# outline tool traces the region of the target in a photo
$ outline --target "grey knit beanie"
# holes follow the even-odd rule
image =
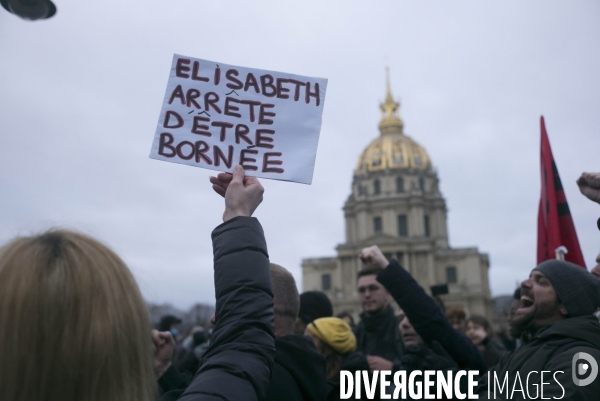
[[[543,262],[534,269],[544,274],[550,281],[560,301],[565,307],[570,317],[575,317],[589,315],[593,314],[600,305],[600,280],[585,269],[572,263],[564,261],[551,259]]]

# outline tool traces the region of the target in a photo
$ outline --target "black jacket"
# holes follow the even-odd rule
[[[293,335],[276,337],[275,344],[276,350],[275,363],[272,370],[272,375],[267,394],[266,401],[325,401],[327,389],[326,376],[326,364],[325,357],[318,353],[312,340],[305,336]]]
[[[480,385],[476,392],[481,400],[494,399],[494,378],[501,384],[507,374],[510,390],[516,385],[518,373],[524,390],[527,385],[527,377],[530,372],[536,372],[529,379],[529,385],[530,399],[534,397],[536,389],[533,383],[540,384],[540,371],[548,371],[553,372],[544,376],[544,398],[583,401],[597,401],[600,397],[600,373],[591,384],[579,386],[573,382],[573,367],[577,361],[576,354],[585,353],[595,360],[596,364],[600,364],[600,323],[593,315],[565,319],[554,323],[538,330],[535,334],[522,336],[523,344],[510,355],[506,355],[479,381]],[[496,399],[507,399],[505,390],[500,397],[500,390],[496,387]],[[517,391],[511,398],[517,400],[523,399],[521,392]]]
[[[369,366],[365,357],[361,352],[352,352],[343,356],[340,365],[340,370],[350,371],[354,377],[356,371],[369,371]],[[340,400],[340,373],[337,376],[327,381],[328,389],[327,401],[336,401]],[[367,400],[366,393],[364,387],[364,383],[361,382],[361,400]],[[354,399],[355,395],[351,398]]]
[[[365,355],[370,355],[379,356],[392,362],[397,365],[402,355],[404,347],[398,327],[399,323],[391,306],[389,304],[385,309],[375,314],[368,316],[364,313],[361,314],[361,320],[354,331],[357,342],[357,350]]]
[[[378,274],[377,279],[388,291],[404,312],[415,330],[428,345],[436,340],[457,364],[460,369],[478,370],[482,373],[486,372],[487,368],[483,359],[478,350],[468,338],[455,330],[451,325],[436,302],[425,293],[423,289],[410,274],[395,260],[391,260],[389,265],[383,271]]]
[[[214,256],[214,273],[216,300],[216,326],[212,335],[210,346],[203,357],[201,367],[191,383],[179,399],[181,401],[229,400],[235,401],[264,399],[271,375],[271,368],[275,355],[275,343],[273,329],[274,316],[268,254],[262,228],[255,218],[237,217],[218,226],[212,233]]]
[[[501,342],[495,338],[488,336],[483,340],[481,344],[476,346],[480,352],[484,359],[488,368],[490,368],[497,364],[504,355],[509,353]]]

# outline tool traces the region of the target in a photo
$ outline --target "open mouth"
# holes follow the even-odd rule
[[[520,299],[520,304],[519,309],[527,309],[534,305],[534,300],[530,297],[526,295],[522,295]]]

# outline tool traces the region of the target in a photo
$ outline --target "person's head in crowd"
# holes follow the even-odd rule
[[[343,320],[349,325],[351,329],[354,329],[355,325],[355,322],[353,317],[352,314],[346,311],[343,311],[335,316]]]
[[[205,331],[203,327],[198,325],[194,325],[188,330],[188,334],[184,340],[182,344],[184,348],[190,350],[199,345],[205,341],[206,335]],[[202,340],[198,343],[195,343],[199,340]]]
[[[466,315],[465,311],[462,307],[458,306],[452,306],[447,308],[446,313],[447,318],[455,330],[460,331],[458,332],[464,333],[465,327]]]
[[[403,313],[398,317],[399,321],[399,328],[402,338],[404,345],[424,345],[424,341],[414,328],[407,317]]]
[[[517,287],[513,293],[513,297],[511,307],[510,313],[512,317],[520,305],[521,295],[521,286]]]
[[[320,291],[306,291],[300,295],[300,306],[294,329],[295,334],[304,335],[307,324],[316,319],[324,317],[333,317],[333,308],[331,302],[326,294]]]
[[[196,347],[206,342],[207,338],[206,333],[203,328],[202,329],[193,333],[192,337],[193,343],[193,347]]]
[[[0,399],[15,401],[121,400],[126,401],[152,400],[156,397],[150,322],[146,305],[132,274],[122,260],[109,248],[89,236],[65,230],[53,230],[36,236],[16,238],[0,249],[0,339],[3,348],[0,354]]]
[[[300,299],[294,278],[288,270],[279,265],[271,263],[270,268],[271,277],[273,292],[275,336],[282,336],[292,334],[294,330],[294,325],[298,316],[300,305]]]
[[[161,318],[157,329],[162,332],[165,331],[170,331],[174,338],[176,339],[179,333],[179,327],[182,322],[182,320],[173,315],[166,315]]]
[[[214,315],[214,313],[211,317],[211,319],[207,325],[206,324],[205,333],[206,341],[210,341],[211,338],[214,330],[215,324],[214,319],[215,321]]]
[[[596,265],[592,268],[590,272],[599,279],[600,279],[600,253],[599,253],[596,258]]]
[[[334,317],[327,317],[314,320],[307,325],[306,330],[304,334],[310,337],[313,341],[317,350],[326,357],[326,372],[328,381],[329,380],[340,374],[341,357],[356,350],[356,338],[348,324],[340,318]]]
[[[486,318],[482,316],[476,315],[471,315],[466,321],[466,334],[469,339],[476,345],[480,345],[485,339],[493,334],[491,326]]]
[[[363,312],[368,316],[375,314],[382,311],[389,305],[390,295],[383,285],[377,281],[376,276],[382,270],[368,267],[358,272],[357,283],[357,290],[359,299]]]
[[[569,262],[557,260],[546,260],[533,269],[528,279],[521,283],[521,294],[520,305],[510,322],[517,332],[528,330],[532,331],[538,328],[564,319],[588,315],[592,315],[600,304],[600,281],[585,269]]]

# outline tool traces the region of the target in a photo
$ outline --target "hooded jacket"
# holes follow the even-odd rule
[[[275,338],[276,355],[266,399],[268,401],[300,401],[307,400],[324,401],[327,393],[326,370],[326,364],[325,357],[318,353],[311,339],[305,336],[295,335],[288,335]]]
[[[541,394],[536,395],[536,390],[540,393],[541,371],[548,372],[543,375],[543,398],[583,401],[600,399],[600,374],[597,370],[600,363],[600,324],[594,316],[584,316],[580,317],[567,318],[542,328],[533,334],[522,335],[523,343],[514,353],[505,356],[481,378],[476,392],[480,399],[506,399],[521,400],[537,398],[542,399]],[[593,382],[584,386],[575,385],[573,378],[573,368],[580,356],[574,358],[577,353],[586,353],[595,359],[597,376]],[[501,393],[496,381],[501,385],[507,376],[508,387]],[[569,348],[567,345],[584,342],[590,345],[579,345]],[[577,379],[591,376],[580,376],[576,375]],[[587,362],[588,367],[592,364]]]

